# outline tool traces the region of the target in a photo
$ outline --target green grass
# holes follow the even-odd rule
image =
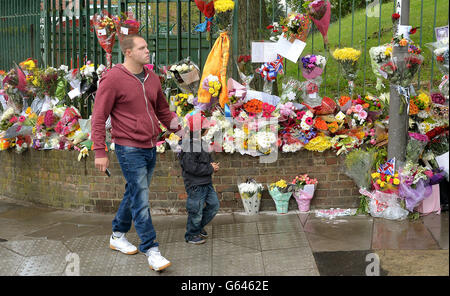
[[[393,2],[382,4],[381,23],[381,32],[380,41],[378,40],[379,30],[379,18],[367,17],[367,42],[365,46],[365,24],[366,20],[365,9],[355,11],[354,18],[353,47],[352,43],[352,14],[341,19],[341,35],[339,44],[339,21],[331,24],[328,31],[329,45],[329,53],[324,50],[322,35],[316,30],[308,36],[307,45],[302,56],[313,52],[313,42],[314,44],[314,53],[327,56],[326,72],[322,77],[324,81],[321,86],[320,91],[322,96],[336,97],[347,93],[347,81],[341,77],[337,62],[331,57],[331,52],[338,47],[352,47],[362,51],[359,66],[358,78],[355,82],[355,94],[363,94],[364,80],[365,74],[365,93],[380,94],[375,88],[376,82],[376,77],[372,70],[370,60],[369,49],[380,44],[390,43],[392,36],[392,25],[391,16],[393,12]],[[415,80],[414,85],[416,89],[422,88],[429,91],[431,83],[432,53],[424,44],[433,42],[434,6],[435,0],[423,0],[423,20],[422,27],[420,23],[421,11],[421,0],[412,0],[410,8],[410,25],[420,28],[411,38],[419,47],[421,43],[422,53],[425,59],[420,72],[420,87],[418,87],[418,74]],[[445,0],[437,0],[436,21],[436,27],[448,25],[448,10],[449,2]],[[287,76],[291,76],[302,81],[305,80],[298,69],[298,64],[287,61],[285,67]],[[439,85],[442,75],[434,62],[433,77],[433,90]],[[381,92],[389,92],[389,82],[384,81],[386,88]],[[419,40],[422,33],[422,43]],[[280,78],[277,83],[282,83]]]

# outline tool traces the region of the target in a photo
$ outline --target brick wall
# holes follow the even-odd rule
[[[34,202],[34,203],[58,208],[81,210],[87,212],[98,212],[109,213],[117,210],[125,189],[125,182],[114,152],[109,152],[111,177],[104,176],[94,168],[93,151],[85,160],[77,161],[78,151],[41,151],[29,150],[20,155],[10,151],[0,152],[0,195],[16,199]],[[296,153],[279,153],[276,163],[259,163],[259,158],[234,154],[217,153],[214,159],[220,163],[221,169],[212,178],[221,203],[221,212],[244,211],[236,185],[240,179],[250,176],[266,185],[281,178],[290,181],[295,175],[306,173],[320,181],[311,204],[311,209],[338,207],[342,208],[357,207],[359,194],[356,185],[342,171],[343,158],[329,151],[321,153],[303,150]],[[152,180],[149,197],[152,213],[185,213],[185,201],[187,196],[183,184],[180,167],[171,151],[158,155],[158,159]],[[267,190],[263,191],[260,210],[265,211],[275,210],[275,205]],[[290,199],[289,211],[298,209],[294,198]]]

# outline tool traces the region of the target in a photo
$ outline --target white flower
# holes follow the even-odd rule
[[[53,110],[54,114],[60,118],[62,117],[67,107],[62,106],[60,107],[54,107]]]
[[[97,68],[96,74],[97,72],[97,75],[101,75],[106,67],[102,64]]]
[[[185,72],[189,70],[189,66],[187,64],[183,64],[181,67],[181,72]]]
[[[245,139],[246,137],[246,135],[244,131],[238,128],[235,128],[234,131],[234,137],[237,139]]]
[[[263,149],[268,149],[277,139],[277,138],[274,133],[268,132],[259,132],[258,134],[257,132],[256,138],[257,144]]]
[[[14,108],[11,107],[9,108],[5,111],[1,117],[0,121],[7,120],[9,120],[14,114],[15,113]]]
[[[316,64],[320,66],[322,68],[324,68],[326,64],[326,58],[320,55],[317,55],[316,58]]]
[[[68,73],[68,66],[64,65],[61,65],[59,68],[59,70],[64,71],[66,73]]]
[[[187,100],[187,101],[189,104],[193,104],[194,102],[194,97],[191,93],[191,96],[190,94]]]
[[[177,65],[172,65],[170,69],[170,71],[175,71],[177,67]]]
[[[296,99],[296,95],[295,93],[291,91],[291,93],[290,91],[287,95],[288,100],[290,101],[294,101]]]

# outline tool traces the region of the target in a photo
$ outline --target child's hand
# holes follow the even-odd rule
[[[219,164],[221,163],[216,163],[214,162],[210,164],[213,166],[214,172],[217,172],[219,169]]]

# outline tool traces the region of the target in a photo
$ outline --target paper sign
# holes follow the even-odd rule
[[[435,158],[440,168],[441,166],[446,173],[448,177],[449,174],[449,152],[446,152],[446,153],[436,157],[437,158]]]
[[[73,99],[81,95],[81,93],[79,89],[80,88],[76,88],[72,90],[71,90],[68,94],[71,100],[72,99]]]
[[[295,63],[297,63],[298,60],[304,49],[306,45],[306,43],[300,40],[296,39],[293,43],[289,42],[286,38],[282,37],[281,37],[277,43],[276,49],[276,53],[281,55],[286,58]]]
[[[101,36],[105,36],[106,34],[106,29],[99,29],[101,30],[97,30],[98,35]]]
[[[435,28],[435,32],[436,40],[439,41],[440,41],[444,39],[449,37],[449,25],[442,27],[437,27]]]
[[[398,25],[397,35],[400,36],[404,35],[403,36],[403,38],[407,39],[411,39],[409,37],[410,34],[409,33],[412,28],[412,26],[402,25]]]
[[[128,35],[128,28],[124,27],[121,27],[121,33],[127,35]]]
[[[180,76],[185,84],[190,84],[199,80],[200,80],[199,74],[197,70],[196,69],[192,71],[186,73],[180,74]]]
[[[251,53],[252,63],[260,63],[271,62],[277,59],[277,55],[275,49],[276,47],[276,43],[272,42],[252,42],[252,51]]]

